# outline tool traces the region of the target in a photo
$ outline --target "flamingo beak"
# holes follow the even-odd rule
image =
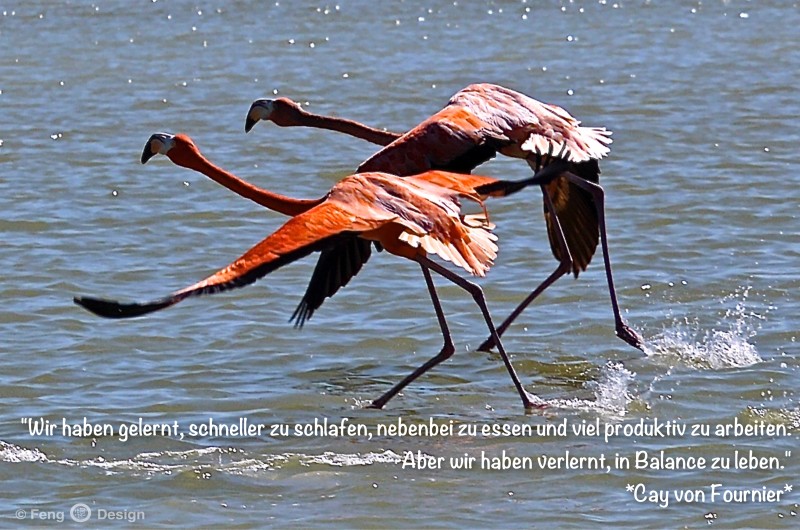
[[[249,133],[253,126],[257,123],[257,119],[252,118],[250,113],[249,112],[247,118],[246,116],[245,129],[245,133]]]
[[[144,164],[148,162],[154,155],[161,153],[166,154],[166,151],[171,147],[173,135],[165,133],[154,133],[148,140],[144,147],[141,157],[141,163]]]
[[[248,133],[259,120],[268,119],[272,112],[273,108],[273,101],[268,99],[259,99],[253,102],[247,114],[245,124],[245,132]]]
[[[152,141],[148,141],[145,146],[141,156],[141,163],[144,164],[158,152],[152,149]]]

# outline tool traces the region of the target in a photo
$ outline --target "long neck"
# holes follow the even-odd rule
[[[400,134],[373,128],[355,121],[334,117],[315,114],[304,111],[299,115],[299,124],[303,126],[326,129],[347,134],[354,137],[359,138],[378,145],[384,146],[389,144],[401,136]]]
[[[238,194],[257,203],[269,209],[292,217],[300,214],[323,202],[324,198],[316,199],[295,199],[271,192],[253,185],[239,178],[233,174],[215,165],[198,153],[183,160],[178,164],[201,173]]]

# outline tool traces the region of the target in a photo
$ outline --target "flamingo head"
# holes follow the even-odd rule
[[[175,144],[175,136],[167,133],[154,133],[148,140],[143,150],[141,157],[141,163],[144,164],[157,154],[161,154],[166,155]]]
[[[245,132],[249,132],[256,123],[261,120],[266,120],[271,121],[280,126],[290,126],[299,124],[300,117],[304,112],[298,104],[287,98],[279,98],[277,99],[259,99],[254,101],[251,105],[246,117],[245,128]]]
[[[144,164],[157,154],[161,154],[169,157],[176,165],[186,165],[186,162],[182,163],[182,160],[194,159],[198,151],[192,139],[188,136],[184,134],[178,134],[174,135],[162,132],[151,135],[144,147],[141,158],[142,165]]]

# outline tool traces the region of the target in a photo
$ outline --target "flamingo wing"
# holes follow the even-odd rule
[[[123,304],[115,301],[84,297],[76,297],[73,301],[99,316],[110,318],[127,318],[139,316],[171,306],[189,297],[211,294],[251,284],[267,274],[287,264],[306,256],[311,253],[335,245],[337,240],[353,236],[357,233],[377,228],[391,219],[388,215],[383,218],[365,219],[354,216],[350,210],[334,201],[327,201],[289,220],[274,233],[263,240],[229,265],[205,279],[160,299],[144,303],[133,303]]]
[[[361,269],[371,256],[370,243],[356,236],[339,241],[336,245],[322,251],[314,270],[306,291],[291,318],[297,327],[302,327],[327,298],[331,297],[349,282]],[[431,184],[441,188],[448,189],[475,200],[477,196],[481,198],[489,196],[507,196],[529,185],[527,181],[507,181],[484,176],[456,173],[445,171],[428,171],[404,179],[420,184]],[[376,247],[381,250],[380,245],[376,243]]]
[[[449,105],[421,123],[396,140],[377,152],[359,166],[358,172],[382,171],[402,176],[408,176],[435,169],[452,171],[462,173],[469,173],[477,166],[493,158],[498,151],[511,143],[511,139],[499,131],[490,129],[466,109]]]
[[[432,185],[453,191],[462,196],[476,197],[484,195],[477,190],[497,184],[501,181],[495,178],[477,175],[465,174],[446,171],[433,170],[410,176],[404,179],[419,185]]]
[[[371,242],[358,237],[343,238],[336,246],[322,250],[319,257],[306,290],[299,304],[289,320],[294,322],[296,327],[302,327],[305,323],[323,303],[325,299],[331,297],[348,283],[361,269],[371,256]],[[375,242],[376,247],[380,250],[379,244]]]
[[[452,107],[460,109],[473,116],[474,120],[482,125],[484,133],[511,140],[506,148],[499,149],[502,154],[526,159],[527,155],[554,155],[566,161],[578,163],[602,158],[608,154],[611,132],[603,128],[584,127],[564,109],[556,105],[546,104],[519,92],[502,86],[485,83],[471,85],[456,93],[445,108]]]
[[[587,268],[596,251],[599,240],[599,225],[597,208],[591,194],[568,181],[564,178],[558,178],[545,185],[555,208],[572,260],[572,273],[576,277]],[[561,250],[552,215],[545,202],[544,209],[544,214],[551,250],[554,256],[558,261],[562,261]],[[586,179],[597,182],[598,168],[593,179]],[[596,161],[591,161],[583,164],[593,163],[597,167]]]
[[[410,228],[399,238],[413,247],[420,247],[427,252],[434,253],[474,274],[483,275],[497,253],[493,235],[488,231],[493,228],[484,215],[461,216],[457,199],[459,195],[480,202],[486,194],[476,192],[475,187],[496,185],[497,190],[491,193],[506,193],[508,188],[520,189],[525,186],[512,182],[499,181],[493,178],[436,171],[431,171],[401,179],[392,175],[371,172],[358,174],[351,181],[367,180],[371,183],[360,185],[371,190],[370,195],[359,202],[395,215],[398,222]],[[306,291],[291,318],[297,326],[302,326],[324,302],[326,298],[331,297],[355,275],[371,255],[369,243],[355,236],[322,251]],[[356,193],[363,190],[350,190]]]
[[[358,172],[383,171],[402,176],[410,176],[434,169],[468,173],[500,152],[508,156],[533,159],[534,172],[540,169],[543,159],[559,155],[574,164],[573,172],[595,183],[599,181],[599,166],[596,161],[608,153],[611,133],[603,128],[585,128],[565,110],[555,105],[547,105],[516,91],[492,84],[472,84],[455,94],[444,108],[380,150],[359,166]],[[573,260],[573,272],[576,276],[587,267],[596,250],[599,238],[599,230],[595,202],[588,193],[563,179],[556,179],[548,186]],[[347,247],[331,248],[320,257],[307,292],[296,313],[301,322],[355,275],[371,255],[363,244],[350,241]],[[485,187],[476,189],[481,194],[507,194],[522,188],[487,182]],[[544,211],[552,253],[560,260],[560,251],[550,212]]]

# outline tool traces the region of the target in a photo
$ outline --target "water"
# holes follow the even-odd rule
[[[54,526],[87,504],[94,526],[145,527],[504,527],[797,527],[799,495],[796,431],[799,424],[797,344],[799,230],[796,180],[799,108],[796,95],[798,5],[787,2],[343,2],[339,3],[175,2],[7,2],[0,7],[0,165],[0,223],[3,235],[1,416],[0,421],[0,526]],[[359,408],[439,350],[441,340],[417,266],[381,253],[300,332],[286,324],[314,265],[311,258],[286,268],[249,288],[176,306],[146,318],[119,322],[96,319],[70,302],[77,293],[143,301],[191,283],[228,262],[278,226],[283,219],[160,157],[141,167],[137,159],[153,131],[188,132],[213,161],[262,186],[297,197],[317,197],[376,149],[368,144],[326,131],[281,129],[266,123],[244,136],[244,114],[253,99],[279,94],[301,101],[310,108],[402,132],[436,110],[457,90],[479,80],[500,83],[565,107],[587,124],[613,129],[612,155],[603,163],[612,261],[625,318],[648,340],[644,356],[615,338],[600,256],[578,280],[560,279],[509,331],[504,340],[525,386],[550,404],[544,411],[524,414],[498,356],[473,351],[484,338],[482,319],[467,295],[448,285],[440,288],[458,350],[452,359],[412,385],[381,412]],[[482,284],[498,319],[553,268],[537,200],[523,194],[490,205],[502,248],[497,264]],[[271,427],[348,420],[374,436],[188,436],[189,425],[237,424],[241,418]],[[735,451],[779,459],[779,469],[633,469],[636,454],[732,459]],[[501,457],[605,456],[609,469],[479,469],[480,457]],[[83,423],[179,426],[181,431],[144,436],[63,436],[61,422]],[[562,426],[600,425],[601,435],[482,436],[483,426]],[[463,428],[468,436],[377,435],[387,425],[432,423]],[[604,436],[603,432],[652,424],[653,420],[698,429],[697,434]],[[711,497],[712,483],[722,488],[781,491],[780,500],[736,502]],[[716,436],[715,426],[757,425],[785,428],[789,435]],[[483,173],[517,179],[528,175],[525,164],[501,157],[480,168]],[[47,419],[57,426],[52,436],[30,434],[22,418]],[[648,491],[671,493],[667,507],[628,492],[639,484]],[[444,457],[443,469],[417,469],[408,464],[418,456]],[[671,491],[702,491],[706,502],[679,502]],[[448,458],[475,457],[475,467],[452,469]],[[631,470],[617,464],[615,456],[630,457]]]

